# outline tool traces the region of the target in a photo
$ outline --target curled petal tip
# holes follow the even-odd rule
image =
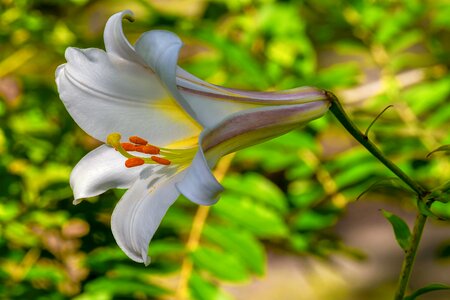
[[[142,256],[143,262],[145,266],[148,266],[151,262],[151,257],[147,255],[147,251],[143,251]]]
[[[106,24],[104,32],[104,39],[106,52],[117,55],[122,58],[139,64],[143,63],[139,56],[137,56],[135,52],[133,47],[126,38],[123,32],[122,24],[122,20],[125,19],[131,22],[135,21],[134,20],[134,15],[132,11],[128,10],[125,10],[115,14],[109,18]]]

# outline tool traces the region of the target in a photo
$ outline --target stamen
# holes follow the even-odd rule
[[[197,147],[193,147],[181,149],[163,148],[148,144],[148,141],[137,136],[131,136],[129,139],[130,142],[121,142],[121,135],[118,133],[111,133],[107,138],[107,144],[111,146],[126,158],[125,165],[128,168],[139,166],[145,164],[152,164],[169,165],[173,164],[179,166],[185,166],[191,162],[197,150]],[[138,152],[150,155],[150,157],[133,155],[131,152]]]
[[[166,165],[170,165],[171,163],[171,161],[167,159],[155,156],[151,156],[151,160],[152,160],[157,163],[159,164]]]
[[[147,145],[148,143],[148,141],[144,139],[137,136],[131,136],[130,138],[129,136],[129,141],[135,144],[142,145]]]
[[[147,145],[143,146],[137,146],[135,147],[136,151],[138,151],[147,154],[160,154],[160,149],[158,147],[151,145]]]
[[[128,158],[125,162],[125,166],[128,168],[130,168],[142,165],[145,163],[144,159],[137,157],[131,157],[133,158]]]
[[[122,146],[124,150],[129,151],[138,151],[136,150],[137,146],[131,143],[126,142],[122,142],[124,143],[121,143],[121,147]]]

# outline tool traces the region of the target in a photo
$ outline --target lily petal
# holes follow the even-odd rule
[[[289,105],[270,106],[247,110],[235,114],[230,116],[214,128],[207,130],[202,134],[200,143],[208,159],[213,161],[229,153],[263,142],[267,140],[281,135],[297,127],[302,126],[311,121],[320,117],[326,113],[331,103],[325,97],[323,100],[303,104]]]
[[[148,179],[139,179],[133,185],[124,195],[115,208],[112,215],[111,225],[113,234],[119,247],[133,260],[137,262],[142,262],[147,266],[150,262],[150,257],[147,256],[149,243],[160,224],[162,219],[169,208],[179,196],[179,192],[175,189],[175,184],[181,180],[184,176],[184,171],[174,175],[165,173],[161,174],[154,174]]]
[[[177,189],[191,201],[203,205],[210,205],[216,203],[223,188],[210,171],[221,157],[227,154],[265,141],[272,138],[286,133],[291,130],[323,115],[327,110],[330,104],[324,100],[315,102],[293,105],[284,105],[252,109],[240,112],[230,116],[220,123],[215,127],[205,131],[201,135],[199,141],[200,147],[191,165],[187,170],[186,175],[183,180],[177,184]]]
[[[256,92],[225,88],[208,83],[179,68],[177,74],[178,89],[182,95],[196,113],[198,122],[208,129],[216,126],[227,117],[233,114],[244,110],[266,106],[289,105],[307,103],[324,99],[324,91],[316,88],[308,87],[302,87],[289,90],[273,92]]]
[[[126,10],[115,14],[109,18],[106,24],[104,31],[104,38],[105,48],[107,53],[113,54],[125,60],[131,61],[142,65],[146,63],[137,55],[133,47],[126,38],[123,32],[122,25],[122,19],[128,19],[129,21],[133,21],[133,14],[130,10]]]
[[[142,171],[152,166],[141,166],[133,168],[126,168],[124,164],[125,158],[111,147],[103,145],[88,153],[88,154],[81,159],[72,171],[70,178],[70,184],[73,190],[74,196],[74,204],[78,204],[82,198],[92,197],[103,193],[112,188],[129,188],[139,177]]]
[[[184,97],[179,93],[176,83],[177,64],[179,52],[183,44],[179,37],[175,34],[171,32],[163,30],[153,30],[142,34],[135,44],[136,53],[140,55],[150,68],[157,73],[161,81],[186,112],[194,119],[198,121],[198,117]]]
[[[119,132],[126,137],[134,135],[138,135],[152,142],[161,146],[198,135],[200,131],[198,126],[179,106],[166,92],[153,72],[147,68],[97,49],[85,49],[67,48],[66,53],[67,63],[59,67],[56,72],[56,80],[61,99],[69,112],[78,125],[90,135],[99,140],[105,142],[107,136],[112,132]]]
[[[179,191],[188,199],[196,204],[209,206],[215,204],[219,199],[219,195],[224,189],[211,172],[211,168],[216,164],[217,160],[207,162],[203,151],[200,147],[190,166],[187,170],[186,176],[176,186]]]

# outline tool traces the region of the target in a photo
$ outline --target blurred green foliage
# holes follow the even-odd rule
[[[238,153],[223,183],[226,188],[221,200],[210,212],[196,249],[189,254],[186,244],[197,207],[187,201],[178,201],[165,218],[150,247],[153,262],[148,268],[130,261],[116,245],[110,231],[109,220],[113,207],[124,191],[116,190],[88,200],[76,207],[71,204],[72,193],[68,182],[71,169],[82,156],[100,144],[79,130],[59,101],[54,82],[54,70],[64,62],[64,51],[68,46],[103,48],[102,31],[107,18],[115,12],[128,8],[134,10],[136,22],[123,24],[128,36],[133,41],[143,32],[155,28],[164,28],[176,32],[186,42],[179,63],[189,71],[210,82],[236,88],[259,90],[279,90],[305,85],[317,86],[334,91],[344,102],[361,128],[366,128],[381,110],[389,104],[395,105],[376,122],[369,135],[401,168],[424,185],[433,188],[448,181],[449,160],[443,152],[437,152],[427,158],[428,153],[450,142],[449,68],[450,60],[450,3],[445,0],[426,1],[412,0],[378,1],[215,0],[195,1],[171,0],[98,1],[76,0],[0,0],[0,299],[151,299],[169,297],[174,294],[183,262],[190,261],[193,265],[187,281],[191,299],[233,299],[221,287],[223,283],[244,283],[266,273],[266,253],[268,249],[296,255],[312,255],[325,258],[334,253],[352,254],[332,231],[347,206],[373,184],[392,175],[351,139],[330,115],[314,122],[310,126]],[[373,191],[388,201],[399,202],[402,198],[407,207],[415,205],[408,194],[394,186],[386,185]],[[432,208],[437,215],[448,216],[448,204],[436,204]]]

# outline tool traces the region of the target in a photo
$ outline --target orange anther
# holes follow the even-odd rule
[[[158,154],[160,153],[160,149],[158,147],[151,145],[147,145],[143,146],[138,146],[140,149],[136,151],[139,151],[143,153],[150,154]]]
[[[142,145],[147,145],[148,142],[144,139],[141,138],[137,136],[131,136],[130,138],[129,136],[129,141],[135,144]]]
[[[133,158],[129,158],[125,161],[125,165],[128,169],[129,168],[142,165],[145,163],[143,159],[141,158],[135,157],[131,157]]]
[[[155,162],[159,164],[165,165],[169,165],[171,164],[170,160],[163,158],[155,156],[151,156],[151,159]]]
[[[137,146],[131,143],[125,142],[123,143],[121,143],[122,148],[126,151],[138,151],[136,150]]]

